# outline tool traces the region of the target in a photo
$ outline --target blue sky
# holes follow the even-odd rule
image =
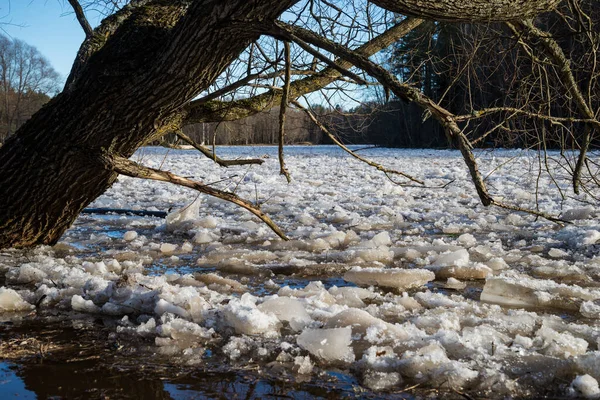
[[[11,37],[20,39],[36,47],[51,63],[56,70],[65,78],[68,74],[79,47],[84,38],[84,34],[76,20],[67,1],[57,0],[0,0],[0,28]],[[96,26],[99,22],[99,18],[90,18],[90,23]]]

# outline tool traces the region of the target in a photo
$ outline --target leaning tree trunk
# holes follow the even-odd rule
[[[129,157],[142,144],[162,134],[181,117],[181,107],[212,83],[216,78],[260,32],[258,26],[269,20],[273,20],[297,0],[227,0],[177,1],[146,1],[109,20],[110,29],[101,29],[84,44],[64,92],[51,101],[0,148],[0,248],[55,243],[76,218],[82,209],[110,187],[118,175],[105,162],[107,155]]]

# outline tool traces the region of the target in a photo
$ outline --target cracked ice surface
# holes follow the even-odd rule
[[[114,335],[146,338],[153,351],[187,365],[202,365],[209,354],[233,365],[242,362],[296,374],[317,376],[320,370],[339,368],[354,374],[360,383],[371,390],[397,390],[420,383],[422,387],[464,391],[493,397],[547,393],[597,398],[600,375],[600,259],[597,255],[600,228],[595,207],[568,198],[561,204],[547,176],[540,177],[539,208],[562,215],[575,223],[563,228],[527,215],[482,207],[477,201],[458,151],[373,149],[362,153],[387,166],[425,179],[427,187],[439,187],[452,181],[445,189],[394,186],[385,176],[328,146],[288,147],[287,164],[294,179],[290,185],[278,174],[274,147],[221,148],[224,157],[269,155],[263,166],[220,168],[193,152],[148,148],[140,150],[132,159],[230,190],[256,202],[289,234],[291,241],[283,242],[245,211],[215,198],[199,197],[190,190],[166,184],[123,177],[92,206],[171,211],[166,221],[155,218],[82,216],[57,246],[0,253],[0,270],[5,280],[0,291],[0,313],[3,319],[18,311],[72,315],[87,314],[109,316],[118,321]],[[487,179],[494,193],[521,206],[533,207],[535,175],[529,170],[538,161],[527,153],[510,151],[479,154],[484,175],[509,159],[515,158]],[[565,189],[570,183],[558,181]]]

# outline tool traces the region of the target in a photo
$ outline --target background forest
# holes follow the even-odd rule
[[[569,122],[568,118],[577,119],[579,111],[570,93],[564,90],[558,66],[553,66],[552,61],[536,53],[508,23],[485,24],[428,22],[422,24],[396,43],[385,55],[388,69],[403,81],[409,83],[452,113],[472,119],[469,133],[472,144],[477,147],[575,148],[585,128],[581,122]],[[433,147],[438,148],[449,147],[442,127],[418,106],[398,99],[376,86],[369,86],[352,106],[329,103],[311,107],[312,111],[329,130],[347,143],[412,148]],[[34,47],[0,34],[0,144],[56,93],[60,85],[60,77]],[[567,49],[574,77],[584,92],[588,92],[592,109],[599,109],[598,78],[595,73],[597,43],[582,26],[594,26],[600,18],[600,11],[593,1],[585,1],[578,4],[588,21],[571,22],[561,13],[548,13],[538,17],[538,24],[556,40],[563,49]],[[227,145],[274,144],[278,141],[279,107],[275,107],[242,120],[195,124],[183,128],[186,134],[200,143]],[[285,140],[289,144],[328,144],[332,141],[301,111],[290,107],[287,111],[288,126]],[[531,117],[527,113],[564,118],[564,123]],[[165,136],[166,143],[177,143],[177,135]],[[484,112],[502,108],[496,112]],[[596,139],[592,138],[592,149]]]

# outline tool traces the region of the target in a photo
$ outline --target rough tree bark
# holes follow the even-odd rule
[[[170,131],[176,131],[186,116],[185,106],[197,95],[210,85],[224,69],[283,12],[300,0],[133,0],[131,5],[109,18],[87,38],[80,51],[64,91],[43,108],[0,148],[0,248],[55,243],[75,219],[82,209],[109,188],[118,175],[105,160],[129,158],[139,146]],[[535,14],[556,4],[558,0],[373,0],[375,4],[396,12],[419,17],[449,20],[505,20]],[[195,115],[194,119],[203,120],[202,116]]]

